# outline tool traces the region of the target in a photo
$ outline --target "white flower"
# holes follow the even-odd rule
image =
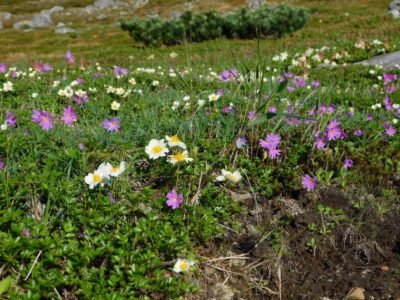
[[[92,189],[99,184],[100,184],[103,186],[107,177],[106,174],[104,174],[103,170],[97,170],[93,172],[95,173],[90,173],[86,176],[85,177],[85,183],[88,184],[90,189]]]
[[[179,147],[183,149],[186,149],[186,145],[179,139],[178,135],[174,135],[170,137],[168,136],[166,136],[166,140],[167,140],[169,146],[172,147]]]
[[[234,183],[240,182],[239,181],[243,178],[242,177],[239,171],[231,172],[224,169],[222,169],[222,175],[219,176],[215,179],[218,181],[223,181],[228,180]]]
[[[199,101],[198,99],[198,106],[200,106],[200,107],[204,105],[205,105],[205,100],[200,99]]]
[[[208,98],[210,102],[215,101],[217,101],[219,98],[221,96],[214,93],[210,95],[209,94]]]
[[[169,56],[172,58],[175,58],[179,55],[177,53],[173,52],[171,52]]]
[[[129,81],[130,84],[134,86],[135,85],[138,83],[136,82],[135,78],[130,78]]]
[[[393,118],[392,122],[393,124],[397,124],[398,123],[398,119],[394,118]]]
[[[168,161],[173,164],[175,164],[181,162],[189,162],[194,160],[188,156],[188,152],[189,151],[185,150],[182,152],[178,152],[174,154],[169,156]]]
[[[184,96],[183,98],[183,102],[184,101],[186,102],[190,100],[190,96]]]
[[[5,131],[8,127],[7,123],[5,123],[1,125],[0,128],[2,131]]]
[[[152,86],[157,86],[161,83],[157,80],[154,80],[152,83]]]
[[[34,93],[36,92],[32,93],[32,98],[36,98],[38,95],[38,93]]]
[[[400,105],[398,104],[393,104],[393,108],[396,109],[400,108]]]
[[[120,162],[119,166],[114,167],[112,166],[110,170],[110,176],[114,177],[118,177],[120,175],[124,172],[126,167],[126,163],[123,161],[121,162]]]
[[[112,169],[112,165],[109,163],[102,162],[104,163],[100,164],[96,171],[100,172],[101,173],[103,177],[103,181],[101,185],[103,186],[105,182],[109,180],[111,175]]]
[[[10,81],[6,81],[8,82],[3,83],[3,89],[1,89],[5,92],[13,91],[13,83]]]
[[[57,87],[60,83],[60,81],[54,81],[53,83],[53,87]]]
[[[116,111],[119,110],[121,104],[119,102],[115,101],[113,101],[111,105],[111,109]]]
[[[185,272],[189,271],[191,266],[195,264],[195,262],[194,261],[190,261],[186,259],[178,259],[175,264],[173,268],[173,271],[177,273],[184,272]]]
[[[160,157],[164,157],[169,151],[165,144],[164,139],[159,140],[155,139],[152,139],[147,146],[146,145],[145,151],[149,156],[149,158],[154,160]]]

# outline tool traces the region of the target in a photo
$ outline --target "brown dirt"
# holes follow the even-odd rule
[[[338,189],[331,187],[320,191],[315,203],[300,195],[299,199],[282,198],[268,199],[234,196],[248,206],[248,214],[242,217],[243,233],[227,229],[226,239],[221,243],[212,243],[200,250],[203,256],[214,260],[202,264],[202,276],[198,282],[204,287],[200,299],[344,299],[353,287],[365,288],[365,299],[400,299],[400,213],[399,209],[383,214],[377,214],[373,208],[368,207],[361,211],[352,208],[349,199]],[[317,204],[341,210],[345,213],[333,217],[318,213],[316,209]],[[318,232],[322,225],[331,222],[336,218],[340,218],[329,234],[323,235]],[[314,235],[318,241],[315,249],[306,246]],[[317,225],[318,231],[311,231],[308,226],[313,223]]]

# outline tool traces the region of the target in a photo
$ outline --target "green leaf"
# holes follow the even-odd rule
[[[0,282],[0,295],[1,295],[7,292],[11,287],[14,282],[14,279],[10,276],[7,277],[1,281]]]

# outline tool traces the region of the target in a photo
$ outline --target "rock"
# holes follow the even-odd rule
[[[365,300],[365,296],[364,294],[365,290],[364,288],[356,287],[350,290],[346,297],[347,300]]]
[[[388,13],[393,16],[393,18],[397,19],[400,18],[400,0],[393,0],[390,4],[388,9]]]
[[[213,296],[212,299],[225,300],[229,300],[233,299],[234,295],[234,294],[230,287],[226,285],[219,283],[218,283],[212,288],[212,292]]]
[[[12,14],[8,12],[1,12],[0,15],[0,21],[6,21],[11,20],[12,16]]]
[[[77,31],[72,28],[65,26],[60,26],[55,29],[55,33],[60,34],[74,33]]]
[[[19,21],[21,22],[17,22],[13,24],[13,28],[17,30],[21,30],[25,28],[26,26],[26,28],[30,28],[31,26],[29,25],[31,25],[30,21]]]
[[[179,11],[172,11],[169,16],[171,17],[169,18],[176,19],[178,18],[183,14]]]
[[[264,2],[264,0],[248,0],[248,7],[252,10],[256,10],[262,6]]]
[[[29,25],[33,28],[43,28],[52,26],[52,23],[51,14],[43,13],[45,14],[40,13],[39,14],[35,14],[31,20]]]
[[[39,13],[34,14],[31,20],[18,22],[13,25],[14,29],[20,30],[24,28],[24,27],[33,28],[42,28],[49,27],[53,25],[51,17],[55,12],[63,11],[65,9],[64,8],[60,6],[56,6],[48,10],[43,10]]]
[[[400,65],[400,51],[396,51],[391,53],[378,56],[362,61],[355,63],[355,65],[371,66],[380,65],[386,70],[391,69],[398,68]]]
[[[149,3],[149,0],[129,0],[128,2],[130,7],[133,9],[137,9],[141,8],[145,6]]]
[[[93,5],[95,9],[102,9],[117,5],[115,4],[117,3],[113,0],[97,0],[91,5]]]

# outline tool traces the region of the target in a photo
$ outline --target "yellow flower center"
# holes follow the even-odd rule
[[[119,172],[120,168],[119,166],[117,167],[112,167],[112,172],[115,173]]]
[[[186,159],[186,155],[182,152],[178,152],[180,153],[177,153],[173,155],[172,154],[172,159],[178,162],[184,161]]]
[[[182,271],[187,271],[189,268],[189,263],[187,262],[181,262],[179,266]]]
[[[227,176],[226,177],[232,181],[235,182],[238,180],[237,175],[236,177],[233,173],[229,173],[225,175]]]
[[[100,175],[93,175],[93,181],[94,183],[98,183],[102,182],[102,176]]]
[[[174,143],[180,143],[181,141],[177,135],[173,135],[175,136],[170,137],[170,141]]]
[[[43,121],[47,123],[49,122],[49,118],[47,117],[43,117]]]
[[[158,146],[154,146],[152,149],[152,152],[155,154],[159,154],[163,151],[163,147],[159,145],[156,145]]]

